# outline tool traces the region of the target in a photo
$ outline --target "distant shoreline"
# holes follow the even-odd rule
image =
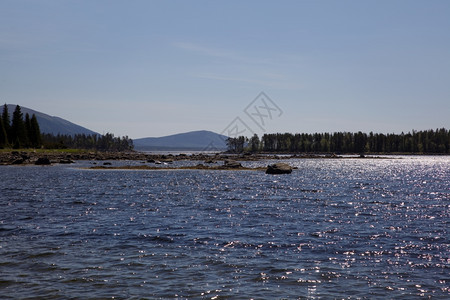
[[[79,160],[90,161],[125,160],[129,160],[151,162],[170,162],[183,160],[194,161],[204,161],[208,163],[230,159],[238,161],[282,160],[293,159],[398,159],[394,156],[448,156],[448,154],[407,154],[401,153],[377,154],[366,154],[362,155],[352,154],[344,154],[340,155],[332,154],[321,154],[301,153],[297,154],[287,153],[263,153],[253,154],[247,153],[243,154],[219,153],[194,153],[186,154],[182,153],[176,154],[150,153],[133,151],[127,152],[96,152],[92,151],[71,149],[57,150],[45,150],[41,149],[35,150],[22,150],[0,149],[0,165],[28,165],[37,164],[38,160],[44,164],[69,164]]]

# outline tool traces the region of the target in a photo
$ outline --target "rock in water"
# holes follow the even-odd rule
[[[292,171],[292,167],[289,165],[285,163],[274,163],[276,164],[268,165],[268,166],[266,170],[266,174],[290,174]]]
[[[40,159],[39,157],[35,163],[35,165],[50,165],[51,163],[49,159],[45,157],[41,157]]]
[[[242,166],[239,162],[232,160],[228,160],[228,159],[224,161],[224,163],[223,167],[228,168],[241,168]]]
[[[74,161],[70,159],[60,159],[59,162],[61,164],[70,164],[74,163]]]

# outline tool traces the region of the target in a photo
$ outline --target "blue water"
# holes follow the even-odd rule
[[[359,298],[380,299],[389,298],[404,299],[419,298],[450,299],[450,244],[449,233],[450,201],[450,157],[405,157],[401,159],[290,160],[298,169],[291,174],[275,176],[253,171],[112,171],[81,169],[91,162],[79,162],[75,165],[35,166],[0,166],[0,298],[29,299],[153,299],[163,298],[236,299]],[[248,162],[247,165],[263,165],[268,162]]]

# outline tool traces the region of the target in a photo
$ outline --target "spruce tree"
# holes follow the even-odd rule
[[[9,113],[7,104],[5,103],[3,107],[2,117],[3,123],[4,128],[9,141],[11,144],[11,131],[10,133],[11,125],[11,121]]]
[[[30,122],[29,139],[30,143],[32,147],[36,148],[41,146],[42,142],[41,134],[39,125],[36,117],[35,114],[33,114]]]
[[[28,148],[32,145],[30,145],[31,141],[30,137],[31,129],[31,122],[30,117],[28,113],[27,112],[25,116],[25,120],[26,138],[26,142],[25,147]]]
[[[5,148],[8,144],[7,136],[3,121],[2,117],[0,115],[0,149]]]
[[[23,115],[21,111],[21,109],[19,105],[17,105],[13,115],[11,127],[11,138],[13,146],[13,148],[18,148],[26,146],[27,142],[27,136],[25,124],[23,119]]]

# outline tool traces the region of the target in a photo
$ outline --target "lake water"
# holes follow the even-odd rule
[[[291,174],[274,176],[255,171],[114,171],[80,169],[91,162],[78,162],[74,165],[36,166],[0,166],[0,298],[59,299],[144,299],[167,298],[244,299],[351,298],[406,299],[419,298],[450,299],[450,241],[449,237],[450,203],[450,157],[404,157],[400,159],[317,159],[288,161],[299,168]],[[264,165],[268,162],[250,162],[246,165]]]

